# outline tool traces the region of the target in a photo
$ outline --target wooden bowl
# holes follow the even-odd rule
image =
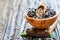
[[[49,25],[51,25],[56,21],[58,16],[57,11],[53,17],[46,18],[40,19],[38,19],[32,18],[27,15],[28,11],[26,14],[26,18],[27,20],[33,27],[41,29],[45,29],[49,27],[51,26]]]

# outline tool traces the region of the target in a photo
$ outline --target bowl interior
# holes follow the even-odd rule
[[[46,20],[56,17],[58,15],[57,12],[58,11],[55,11],[55,15],[52,17],[40,19],[33,18],[28,16],[28,14],[27,16],[28,12],[26,13],[26,17],[31,18],[29,19],[40,20]]]

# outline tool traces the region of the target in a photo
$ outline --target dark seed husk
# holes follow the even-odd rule
[[[56,12],[55,13],[54,9],[51,9],[47,8],[45,13],[43,17],[43,18],[47,18],[52,17],[54,16]],[[30,10],[27,15],[30,17],[35,18],[41,19],[40,18],[36,16],[36,8],[35,10],[34,8]]]

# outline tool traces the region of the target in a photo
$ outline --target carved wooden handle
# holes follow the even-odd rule
[[[46,10],[46,5],[47,4],[43,3],[37,8],[36,12],[36,16],[39,16],[37,17],[42,18]]]

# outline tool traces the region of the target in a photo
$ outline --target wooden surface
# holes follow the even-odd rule
[[[33,7],[36,8],[39,5],[40,2],[46,2],[49,6],[51,5],[51,6],[53,9],[56,9],[58,11],[58,23],[57,23],[57,26],[59,31],[59,35],[60,35],[60,0],[34,0],[32,1],[32,0],[0,0],[0,40],[11,40],[13,38],[13,40],[21,40],[20,33],[23,30],[24,24],[25,24],[26,20],[25,20],[25,13],[28,10],[28,8],[33,8]],[[51,4],[49,5],[49,4]],[[27,25],[28,26],[28,25]],[[20,39],[19,39],[20,38]]]

